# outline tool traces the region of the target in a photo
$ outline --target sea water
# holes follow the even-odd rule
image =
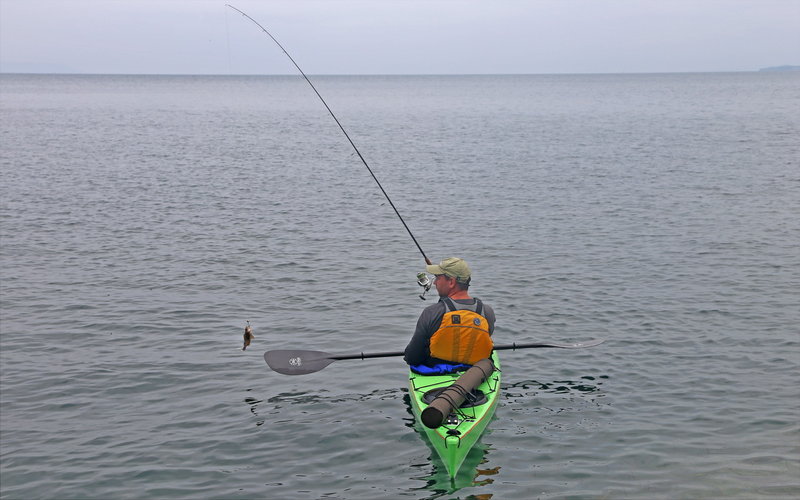
[[[331,117],[301,77],[0,75],[0,454],[0,498],[181,498],[473,498],[786,499],[800,497],[800,74],[796,73],[610,75],[312,77],[430,258],[465,257],[474,271],[472,292],[497,311],[496,342],[568,342],[604,338],[604,345],[580,350],[537,349],[502,353],[503,395],[490,427],[453,483],[414,425],[407,394],[406,368],[401,358],[337,362],[315,374],[292,378],[269,371],[261,355],[268,349],[301,348],[345,354],[403,350],[423,307],[415,280],[424,260],[386,199]],[[242,331],[248,320],[254,329],[254,342],[243,352]]]

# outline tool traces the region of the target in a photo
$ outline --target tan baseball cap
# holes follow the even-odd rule
[[[471,277],[471,271],[467,263],[462,258],[452,257],[443,260],[437,265],[427,265],[426,268],[427,272],[436,275],[444,275],[455,278],[460,282],[465,283],[469,281]]]

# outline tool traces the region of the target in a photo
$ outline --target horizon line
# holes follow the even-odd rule
[[[324,77],[400,77],[404,76],[423,77],[438,77],[451,76],[455,77],[472,76],[557,76],[580,75],[636,75],[681,74],[744,73],[772,72],[772,68],[783,68],[781,67],[774,67],[749,70],[681,71],[661,71],[589,72],[534,73],[321,73],[317,74],[309,73],[309,76]],[[0,68],[0,75],[28,75],[99,76],[185,76],[194,77],[199,76],[210,77],[300,77],[300,74],[290,73],[190,73],[153,73],[99,72],[39,71],[4,71]],[[785,72],[800,71],[800,66],[793,70],[788,70]]]

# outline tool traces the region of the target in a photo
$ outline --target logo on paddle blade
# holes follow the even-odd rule
[[[290,358],[288,361],[289,365],[292,366],[298,367],[302,365],[302,361],[301,357],[296,357],[294,358]]]

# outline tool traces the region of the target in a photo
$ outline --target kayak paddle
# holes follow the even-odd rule
[[[272,350],[264,353],[265,360],[271,369],[279,373],[287,375],[300,375],[318,372],[334,362],[340,360],[365,359],[404,356],[404,352],[362,353],[350,355],[336,355],[320,351],[302,350]],[[510,350],[534,348],[553,348],[572,349],[597,346],[606,340],[597,340],[567,344],[549,343],[530,343],[499,345],[494,346],[494,350]]]

